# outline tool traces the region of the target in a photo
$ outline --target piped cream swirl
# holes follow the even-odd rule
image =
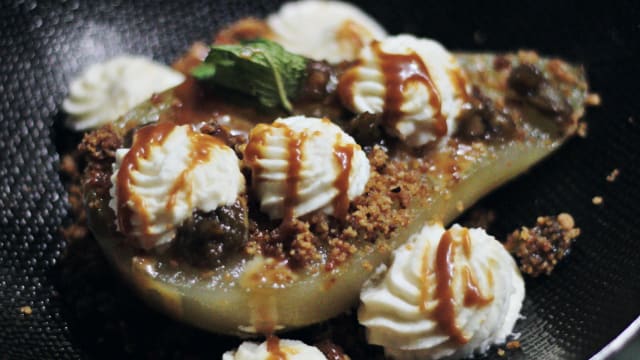
[[[289,51],[318,60],[326,60],[330,62],[337,62],[354,59],[362,47],[374,39],[380,39],[386,36],[385,30],[373,19],[357,7],[347,3],[336,1],[305,0],[288,3],[282,6],[280,10],[266,18],[271,31],[270,38],[284,46]]]
[[[169,243],[175,236],[176,228],[196,210],[212,211],[220,206],[234,204],[240,193],[244,192],[245,181],[239,167],[239,161],[233,150],[214,137],[196,132],[188,125],[177,126],[171,123],[160,123],[146,126],[138,130],[134,137],[132,147],[118,149],[113,169],[110,207],[116,212],[118,229],[142,248],[148,249]]]
[[[65,112],[69,114],[67,125],[75,130],[84,130],[97,127],[112,122],[140,103],[151,97],[153,93],[158,93],[178,85],[185,80],[183,75],[167,66],[153,61],[144,57],[125,55],[111,59],[105,62],[91,65],[84,72],[71,82],[69,95],[64,101],[62,106]]]
[[[361,294],[362,303],[358,314],[359,320],[367,329],[369,343],[384,346],[387,354],[396,359],[436,359],[444,357],[462,358],[472,354],[485,352],[490,345],[503,342],[511,332],[518,317],[524,297],[524,283],[514,261],[501,244],[481,229],[468,229],[455,225],[448,232],[440,225],[428,225],[393,253],[392,262],[389,268],[383,267],[378,270],[377,276],[366,283]]]
[[[460,112],[467,95],[466,75],[459,66],[454,56],[441,45],[433,40],[417,38],[411,35],[398,35],[375,41],[361,50],[357,65],[346,71],[340,78],[338,89],[341,100],[345,106],[357,113],[369,112],[382,114],[387,131],[405,142],[410,146],[421,146],[437,140],[453,133],[456,127],[456,118]]]
[[[244,161],[252,169],[252,186],[256,192],[260,201],[262,211],[266,212],[272,219],[281,219],[289,216],[296,217],[318,210],[341,217],[345,215],[350,200],[363,193],[370,175],[370,165],[364,152],[351,136],[329,120],[302,116],[295,116],[276,120],[271,125],[259,124],[251,131],[248,144],[244,152]]]

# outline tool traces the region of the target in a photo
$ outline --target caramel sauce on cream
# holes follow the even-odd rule
[[[439,327],[444,331],[456,342],[464,345],[468,340],[456,323],[456,303],[452,288],[455,272],[454,260],[456,245],[451,231],[446,231],[442,236],[438,245],[435,262],[436,288],[435,297],[438,301],[434,312],[434,316]],[[461,271],[465,287],[463,301],[463,306],[467,307],[487,305],[493,301],[493,297],[485,297],[480,290],[477,281],[469,267],[465,266]],[[428,251],[425,250],[423,257],[422,268],[421,304],[420,308],[424,313],[428,293],[426,281],[428,277]],[[460,243],[465,257],[470,258],[472,249],[468,229],[464,229]],[[492,274],[489,283],[493,283]]]
[[[280,344],[280,340],[277,336],[273,335],[269,335],[266,340],[267,344],[267,350],[269,353],[268,360],[285,360],[288,358],[286,353],[281,349]]]
[[[435,111],[435,117],[434,131],[437,136],[444,136],[447,132],[446,118],[442,112],[441,96],[426,66],[420,56],[414,52],[407,54],[392,54],[384,52],[379,41],[373,41],[371,46],[379,61],[381,70],[384,76],[385,94],[383,110],[383,117],[387,126],[394,127],[399,120],[404,115],[401,108],[403,103],[405,90],[413,83],[420,83],[425,86],[429,94],[429,104]],[[348,101],[353,101],[353,85],[357,78],[357,64],[342,76],[339,83],[338,91],[341,98]]]
[[[123,159],[116,178],[117,184],[117,206],[118,210],[117,219],[119,227],[125,235],[130,234],[132,230],[131,217],[134,210],[141,215],[144,234],[148,234],[149,222],[148,215],[145,211],[142,199],[130,191],[133,185],[132,172],[136,170],[140,159],[147,159],[153,146],[162,146],[164,141],[177,125],[167,122],[163,122],[143,127],[136,131],[133,143],[130,149]],[[183,190],[187,191],[187,199],[191,198],[192,187],[187,183],[190,173],[200,164],[210,160],[211,150],[216,147],[224,145],[222,141],[212,136],[194,132],[189,127],[190,150],[188,163],[184,171],[179,174],[169,190],[169,196],[165,205],[165,209],[170,210],[175,204],[178,194]]]
[[[285,182],[285,192],[283,202],[283,221],[280,229],[285,231],[295,218],[295,207],[301,202],[298,193],[304,157],[303,151],[306,142],[312,135],[305,132],[297,133],[284,124],[275,122],[271,125],[258,124],[251,133],[251,137],[244,151],[244,160],[252,169],[254,182],[260,181],[261,171],[259,161],[263,156],[262,152],[266,144],[266,137],[270,135],[271,129],[278,128],[284,130],[284,137],[288,139],[287,146],[287,172]],[[333,152],[334,158],[340,168],[337,176],[333,184],[338,192],[333,201],[334,215],[338,218],[346,217],[349,207],[349,199],[348,195],[349,185],[349,177],[351,172],[353,156],[358,146],[357,144],[343,144],[342,137],[339,133],[333,145]],[[324,119],[322,120],[330,124],[330,120]]]
[[[132,232],[132,227],[131,218],[133,214],[132,207],[143,213],[144,210],[142,199],[131,192],[132,180],[131,173],[137,169],[138,159],[142,158],[144,159],[148,158],[150,151],[153,146],[161,145],[169,134],[174,129],[175,125],[170,123],[158,123],[158,124],[146,126],[136,131],[133,143],[130,149],[123,159],[118,173],[116,178],[117,186],[117,220],[120,231],[126,235]],[[148,218],[147,214],[142,213],[141,219],[144,230],[149,228]]]
[[[478,306],[482,306],[487,305],[493,301],[493,296],[489,297],[485,297],[480,291],[477,281],[469,267],[464,267],[462,271],[463,271],[463,276],[465,283],[465,290],[463,303],[465,307]]]
[[[303,155],[302,154],[304,143],[307,137],[305,133],[303,133],[298,136],[289,128],[285,126],[281,126],[286,130],[286,135],[289,140],[287,147],[288,147],[288,164],[286,182],[286,191],[284,201],[284,222],[292,222],[295,215],[294,211],[295,207],[299,202],[298,191],[298,187],[300,180],[300,174],[302,166]],[[278,126],[280,124],[274,124],[274,126]]]
[[[436,289],[436,298],[438,301],[434,315],[439,326],[456,342],[460,344],[466,344],[468,340],[457,326],[456,322],[455,301],[452,289],[454,270],[453,258],[455,249],[452,235],[450,231],[445,231],[440,240],[437,250],[435,266],[435,270],[437,282]]]

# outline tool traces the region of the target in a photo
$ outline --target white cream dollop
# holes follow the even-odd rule
[[[317,347],[311,346],[297,340],[280,339],[278,345],[279,354],[283,355],[286,360],[326,360],[325,356]],[[273,356],[272,352],[269,350],[267,341],[260,344],[244,341],[236,351],[228,351],[223,354],[222,360],[267,360],[280,357]]]
[[[289,51],[314,59],[335,62],[354,59],[362,47],[374,39],[380,39],[386,37],[386,31],[373,19],[357,7],[347,3],[336,1],[305,0],[284,4],[278,12],[271,15],[266,19],[271,31],[271,39],[281,44]]]
[[[70,116],[67,122],[68,126],[75,130],[84,130],[100,126],[115,120],[140,103],[151,97],[153,93],[158,93],[178,85],[184,81],[185,77],[180,73],[167,66],[141,56],[124,55],[112,59],[105,62],[91,65],[70,83],[70,94],[64,101],[62,107]]]
[[[116,153],[116,161],[113,167],[110,207],[114,210],[118,219],[118,229],[134,240],[140,248],[148,249],[169,243],[173,240],[177,227],[196,210],[212,211],[220,206],[233,204],[245,188],[245,181],[239,166],[239,160],[233,150],[214,137],[196,132],[188,125],[177,126],[173,124],[166,123],[149,125],[138,130],[135,134],[131,148],[119,148]]]
[[[462,109],[468,89],[465,72],[459,66],[455,57],[436,41],[417,38],[411,35],[399,35],[388,37],[381,41],[375,41],[362,49],[358,57],[359,63],[348,70],[340,77],[339,92],[342,103],[356,113],[384,113],[386,128],[390,134],[399,138],[411,146],[421,146],[453,133],[456,127],[456,118]]]
[[[518,318],[524,297],[524,283],[515,262],[500,242],[481,229],[468,229],[455,225],[448,232],[440,225],[426,225],[420,232],[412,236],[407,243],[394,251],[389,269],[383,265],[372,279],[365,284],[360,297],[362,302],[358,314],[359,321],[367,328],[367,336],[370,343],[384,346],[386,354],[396,359],[438,359],[443,357],[460,358],[484,352],[493,344],[504,342]]]
[[[273,219],[280,219],[284,217],[288,208],[294,217],[303,215],[316,210],[321,210],[328,214],[339,215],[335,212],[345,211],[349,201],[363,193],[370,175],[370,165],[366,155],[353,138],[329,120],[302,116],[291,117],[278,119],[270,125],[260,124],[252,129],[244,155],[245,163],[252,169],[252,186],[260,199],[261,209]]]

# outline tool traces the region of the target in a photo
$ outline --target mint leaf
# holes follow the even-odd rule
[[[216,69],[215,65],[204,63],[202,63],[192,70],[192,75],[197,79],[201,80],[213,77],[216,73]]]
[[[307,59],[301,56],[286,51],[281,45],[268,40],[258,39],[230,45],[213,45],[207,57],[203,63],[192,71],[192,75],[198,79],[209,81],[220,86],[236,90],[249,95],[256,97],[261,104],[268,107],[275,107],[279,105],[291,112],[291,105],[289,99],[295,98],[306,73]]]

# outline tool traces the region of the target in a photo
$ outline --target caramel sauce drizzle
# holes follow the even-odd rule
[[[132,203],[134,208],[141,212],[141,217],[144,233],[148,235],[149,223],[148,214],[144,213],[144,205],[141,198],[131,193],[131,188],[134,184],[131,175],[136,169],[140,159],[148,159],[151,147],[161,145],[176,126],[175,124],[168,122],[163,122],[143,127],[136,131],[132,146],[123,159],[116,179],[117,185],[117,204],[118,214],[117,219],[119,227],[126,236],[132,232],[131,218],[133,214]],[[189,162],[184,171],[179,174],[169,191],[169,196],[164,209],[171,209],[175,204],[178,195],[181,189],[185,189],[187,193],[187,199],[190,199],[192,188],[186,183],[190,173],[199,164],[209,160],[212,147],[224,145],[220,139],[207,135],[193,132],[189,128],[190,145]]]
[[[414,82],[422,83],[429,93],[429,103],[434,110],[436,108],[434,129],[437,136],[444,136],[447,132],[446,118],[442,112],[442,105],[440,93],[436,87],[428,70],[421,57],[415,51],[408,54],[390,54],[382,51],[380,41],[373,41],[371,45],[379,60],[385,83],[385,95],[383,111],[383,115],[386,125],[393,127],[404,114],[401,108],[403,101],[403,93],[408,85]],[[340,97],[344,101],[353,101],[353,85],[357,78],[357,64],[342,76],[339,83],[338,90]]]
[[[130,149],[123,159],[118,173],[116,178],[117,190],[116,194],[117,212],[117,218],[118,226],[121,232],[126,235],[132,232],[132,224],[131,220],[133,213],[132,207],[140,210],[144,209],[142,199],[131,192],[132,180],[131,173],[137,169],[138,159],[147,159],[153,146],[162,144],[170,132],[174,129],[175,125],[171,123],[157,123],[159,124],[145,126],[136,131],[133,143]],[[149,228],[149,220],[147,216],[141,216],[142,225],[145,230]],[[131,202],[133,206],[129,205]]]
[[[439,326],[456,342],[460,344],[466,344],[468,340],[456,324],[455,301],[452,289],[453,274],[454,270],[453,259],[454,255],[453,238],[450,231],[445,231],[440,240],[437,250],[435,266],[435,270],[437,283],[436,288],[436,297],[438,301],[434,315]]]
[[[282,127],[285,128],[286,136],[289,140],[288,145],[288,165],[286,183],[286,191],[284,201],[284,214],[283,223],[291,223],[295,217],[295,207],[299,202],[298,191],[298,187],[300,180],[300,174],[302,166],[302,148],[307,137],[305,133],[303,133],[298,136],[289,128],[283,125]],[[274,124],[275,127],[281,124]]]
[[[495,297],[486,297],[483,295],[481,293],[475,277],[468,266],[463,268],[463,276],[465,283],[465,291],[464,296],[463,303],[465,307],[478,306],[483,306],[487,305],[493,301]]]
[[[430,248],[429,243],[426,243],[423,251],[421,267],[421,285],[420,289],[421,299],[419,306],[419,308],[422,313],[426,313],[427,310],[426,307],[428,300],[428,296],[429,292],[428,287],[429,287],[428,278],[430,274],[429,267],[429,262]]]
[[[460,344],[466,344],[468,340],[456,324],[455,299],[453,295],[452,285],[454,273],[454,266],[453,262],[455,254],[454,240],[451,231],[446,231],[442,236],[438,245],[435,263],[435,271],[437,284],[435,297],[438,301],[434,315],[439,326],[443,330],[455,341]],[[465,286],[463,304],[465,307],[478,306],[485,306],[493,301],[493,297],[486,297],[482,295],[476,279],[468,266],[465,266],[462,270],[462,274]],[[428,266],[425,266],[428,256],[423,254],[423,260],[422,271],[424,276],[421,290],[422,302],[420,309],[424,311],[426,300],[427,288],[425,283]],[[471,243],[468,229],[464,229],[462,233],[461,246],[465,256],[469,259],[471,255]],[[493,282],[491,276],[490,282]]]
[[[254,183],[259,181],[261,170],[259,162],[262,156],[262,152],[266,142],[266,138],[269,134],[272,128],[279,128],[283,130],[288,141],[287,147],[288,151],[288,164],[286,180],[285,179],[286,186],[284,198],[283,222],[281,227],[284,231],[292,223],[295,217],[295,207],[299,202],[298,191],[298,187],[301,175],[303,155],[302,153],[304,142],[306,141],[307,135],[303,133],[298,136],[294,131],[284,124],[279,123],[275,123],[271,125],[258,124],[254,129],[244,152],[244,161],[251,166],[253,170],[253,179]]]
[[[467,78],[462,69],[458,69],[456,70],[452,70],[448,71],[449,78],[450,78],[458,95],[462,98],[463,102],[470,102],[470,96],[467,91],[466,86],[467,82]]]
[[[269,353],[268,360],[285,360],[288,358],[286,353],[281,349],[280,344],[280,340],[277,336],[273,335],[269,335],[266,340],[267,344],[267,350]]]
[[[191,150],[189,156],[189,163],[184,171],[179,175],[177,179],[173,184],[169,192],[170,196],[165,206],[165,209],[169,210],[175,205],[176,199],[181,189],[185,189],[187,191],[186,198],[190,199],[193,188],[187,185],[187,181],[191,172],[200,164],[210,160],[211,148],[219,146],[224,146],[223,142],[217,138],[207,135],[190,131]]]
[[[344,219],[348,212],[350,203],[348,193],[349,185],[349,181],[352,165],[352,160],[354,153],[355,144],[342,144],[341,136],[339,136],[334,147],[334,155],[340,166],[340,171],[334,182],[334,187],[338,190],[338,194],[334,198],[333,203],[334,213],[337,218]]]
[[[471,256],[471,242],[470,238],[469,231],[467,228],[463,228],[462,233],[462,245],[465,256],[469,260]]]

